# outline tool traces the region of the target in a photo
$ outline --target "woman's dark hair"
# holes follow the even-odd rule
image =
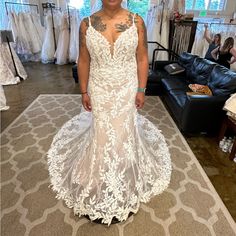
[[[225,41],[222,47],[222,51],[226,51],[233,47],[234,45],[234,39],[232,37],[228,37]]]
[[[214,37],[218,37],[219,39],[218,44],[221,44],[221,34],[217,33],[217,35],[216,33]],[[215,39],[214,42],[215,44]]]

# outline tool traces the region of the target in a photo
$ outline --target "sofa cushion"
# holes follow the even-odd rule
[[[191,72],[191,68],[193,63],[196,58],[198,58],[198,56],[196,55],[192,55],[191,53],[183,52],[180,56],[178,61],[179,65],[185,68],[185,71],[186,79],[188,79],[189,75]]]
[[[187,95],[185,91],[179,90],[170,90],[169,92],[172,98],[172,100],[173,100],[180,106],[178,107],[184,108],[187,98]]]
[[[168,75],[168,73],[166,71],[162,70],[158,71],[153,71],[149,72],[148,79],[148,81],[146,82],[151,83],[161,83],[161,79],[167,77]]]
[[[181,54],[178,61],[179,65],[187,69],[190,69],[192,64],[196,57],[197,59],[198,57],[199,56],[186,52],[185,52],[181,53]]]
[[[208,84],[209,76],[213,68],[216,64],[208,60],[200,58],[196,58],[193,63],[191,67],[191,69],[187,75],[190,82],[193,83],[204,85]]]
[[[162,79],[162,83],[164,88],[168,91],[173,90],[183,90],[184,92],[189,91],[188,84],[184,78],[174,77],[172,78],[168,78]]]
[[[222,96],[227,96],[236,92],[236,73],[230,70],[225,67],[218,65],[216,65],[213,69],[211,73],[210,73],[208,85],[210,88],[213,94],[213,95]]]

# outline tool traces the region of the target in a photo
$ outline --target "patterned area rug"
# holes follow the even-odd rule
[[[46,153],[55,134],[62,125],[80,111],[80,95],[41,95],[2,133],[1,160],[1,235],[8,236],[20,236],[24,235],[37,236],[154,236],[170,235],[183,236],[197,235],[201,236],[214,235],[236,236],[236,225],[203,170],[158,97],[147,97],[145,107],[141,112],[161,129],[168,143],[172,157],[173,169],[172,178],[169,188],[162,194],[153,198],[148,204],[142,204],[137,214],[130,217],[126,222],[113,225],[109,227],[89,222],[86,218],[74,216],[72,210],[67,208],[62,201],[55,200],[55,195],[48,186],[49,182],[46,159]]]

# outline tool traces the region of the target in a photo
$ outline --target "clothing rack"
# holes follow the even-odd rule
[[[71,26],[70,13],[70,7],[67,3],[67,8],[68,18],[69,32],[71,31]]]
[[[8,15],[8,10],[7,5],[17,5],[26,6],[24,5],[35,7],[37,8],[37,13],[39,13],[39,8],[37,4],[22,3],[9,2],[5,2],[5,6],[7,15]]]
[[[207,24],[211,26],[212,24],[217,25],[235,25],[236,27],[236,24],[232,23],[224,23],[214,22],[206,23],[208,22],[203,23],[205,22],[199,22],[196,24]]]
[[[161,19],[159,32],[160,36],[162,32],[163,18],[164,16],[165,2],[166,1],[162,0],[161,3],[162,7],[161,12]]]
[[[57,7],[56,8],[55,3],[51,3],[47,2],[48,3],[42,3],[43,12],[45,9],[50,9],[51,14],[52,18],[52,22],[53,34],[54,42],[55,52],[57,47],[55,32],[54,18],[53,9],[56,10],[60,10],[62,9]]]
[[[68,18],[69,32],[71,31],[71,24],[70,13],[70,9],[76,10],[76,8],[71,6],[70,7],[68,3],[67,6],[67,10]]]
[[[217,28],[220,27],[220,30],[226,32],[229,30],[229,27],[233,27],[232,30],[234,30],[235,34],[234,38],[236,35],[236,24],[234,23],[226,23],[210,22],[211,23],[198,22],[197,25],[199,26],[198,29],[199,30],[201,31],[202,29],[201,30],[202,25],[208,24],[211,29],[212,31],[213,29],[213,31],[217,29],[218,30]]]

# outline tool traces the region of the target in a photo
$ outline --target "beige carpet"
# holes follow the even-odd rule
[[[123,223],[107,226],[90,223],[87,219],[74,216],[71,209],[67,208],[62,201],[55,200],[55,194],[48,188],[49,182],[46,161],[46,153],[55,134],[63,123],[80,112],[80,95],[41,95],[2,133],[1,160],[1,236],[20,236],[24,235],[37,236],[158,236],[166,235],[189,236],[197,235],[202,236],[212,235],[227,236],[236,235],[236,228],[235,223],[184,139],[176,127],[158,97],[147,97],[145,107],[141,112],[161,129],[168,142],[172,156],[173,170],[171,183],[168,189],[162,194],[154,198],[147,204],[142,204],[138,213]]]

